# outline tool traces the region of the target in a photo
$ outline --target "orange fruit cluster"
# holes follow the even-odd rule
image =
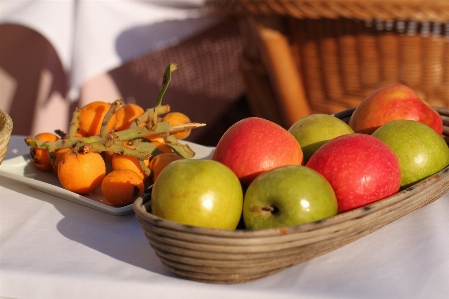
[[[154,182],[163,168],[173,161],[181,159],[165,142],[165,138],[157,135],[144,137],[157,149],[158,154],[143,162],[151,171],[152,175],[149,177],[140,165],[136,157],[110,151],[99,152],[95,151],[80,152],[71,147],[66,147],[55,150],[51,159],[47,149],[41,148],[31,148],[31,155],[35,166],[44,171],[52,171],[56,173],[63,188],[79,194],[91,194],[100,187],[105,200],[114,206],[122,206],[130,204],[143,193],[145,186]],[[88,104],[79,109],[79,125],[76,137],[99,136],[104,118],[111,107],[111,103],[97,101]],[[118,107],[110,118],[106,128],[108,132],[116,132],[129,129],[134,120],[145,112],[143,108],[135,104],[125,104]],[[168,112],[160,121],[167,122],[171,125],[185,124],[191,122],[185,114],[177,112]],[[56,134],[44,132],[35,136],[36,141],[53,142],[61,139]],[[190,129],[171,133],[178,139],[185,139],[190,135]],[[135,148],[124,141],[121,145],[131,148]]]

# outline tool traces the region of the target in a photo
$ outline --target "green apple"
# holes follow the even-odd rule
[[[236,228],[241,218],[243,202],[243,191],[239,180],[235,174],[226,166],[218,162],[211,160],[184,159],[175,161],[169,164],[162,170],[153,186],[151,204],[152,213],[159,217],[187,225],[211,228],[232,230]]]
[[[249,185],[244,198],[243,215],[244,224],[247,229],[261,229],[279,227],[291,226],[320,220],[337,214],[338,209],[336,196],[329,182],[320,174],[314,170],[303,166],[291,165],[277,168],[261,174]]]
[[[300,119],[293,124],[288,130],[296,139],[300,145],[303,151],[305,161],[307,162],[316,150],[328,141],[338,136],[355,133],[350,126],[340,119],[331,115],[325,114],[312,114]]]
[[[442,136],[437,133],[430,127],[417,121],[409,120],[395,120],[387,123],[376,130],[372,135],[386,143],[393,151],[397,156],[399,160],[402,178],[401,183],[401,189],[406,188],[436,173],[449,165],[449,148]]]

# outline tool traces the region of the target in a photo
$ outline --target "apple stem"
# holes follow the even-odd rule
[[[266,205],[268,206],[262,207],[262,211],[272,212],[270,213],[275,214],[278,212],[278,208],[270,205]]]

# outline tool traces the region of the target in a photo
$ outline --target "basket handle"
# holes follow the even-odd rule
[[[294,59],[287,38],[281,31],[276,28],[276,24],[264,24],[261,22],[256,22],[253,18],[250,22],[257,33],[259,45],[261,50],[262,58],[269,72],[270,76],[277,98],[280,109],[286,125],[290,126],[299,119],[310,114],[311,111],[305,94],[301,76],[296,66],[300,63]]]

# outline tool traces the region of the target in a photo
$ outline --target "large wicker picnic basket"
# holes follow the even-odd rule
[[[366,96],[378,87],[391,83],[402,83],[412,88],[424,99],[434,106],[449,107],[449,0],[206,0],[206,6],[218,13],[239,21],[244,44],[240,64],[247,91],[247,97],[254,114],[277,122],[287,127],[299,118],[312,113],[333,113],[354,107]]]

